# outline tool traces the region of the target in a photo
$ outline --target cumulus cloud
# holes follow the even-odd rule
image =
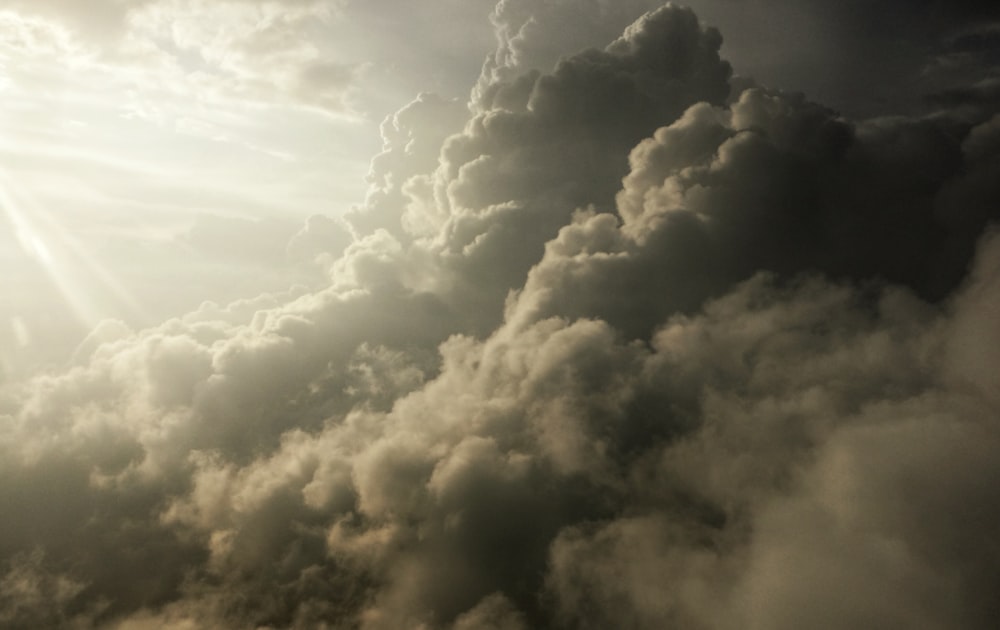
[[[535,32],[567,14],[570,3],[499,3],[494,15],[499,41],[469,104],[423,94],[383,124],[384,150],[372,163],[368,199],[341,222],[316,216],[282,250],[273,248],[272,226],[206,217],[188,238],[230,256],[283,255],[326,263],[326,288],[201,309],[144,331],[108,323],[86,342],[72,368],[0,389],[0,531],[0,621],[9,626],[187,627],[476,628],[988,628],[997,614],[999,504],[995,498],[1000,412],[996,343],[1000,240],[989,228],[999,209],[997,119],[946,108],[930,117],[850,120],[802,97],[757,87],[731,97],[730,65],[719,57],[721,35],[686,8],[658,7],[608,37],[607,47],[577,50],[555,63]],[[594,3],[572,48],[633,7]],[[227,250],[217,247],[235,229],[256,235]]]
[[[974,148],[992,134],[993,119],[975,125],[945,117],[922,119],[876,119],[853,123],[801,98],[751,88],[727,109],[700,104],[635,147],[630,156],[631,169],[617,195],[617,215],[583,211],[546,246],[546,254],[533,270],[518,300],[520,317],[602,317],[636,336],[647,335],[665,311],[690,310],[718,291],[763,269],[789,278],[807,269],[859,281],[875,278],[908,286],[927,299],[938,300],[954,289],[963,277],[979,234],[998,217],[990,188],[997,166]]]
[[[584,12],[574,3],[563,0],[548,0],[533,3],[520,0],[504,0],[497,3],[490,17],[495,29],[497,47],[493,54],[487,57],[479,83],[481,90],[498,79],[508,78],[532,69],[547,70],[564,57],[613,39],[640,14],[657,6],[656,2],[644,0],[631,0],[624,2],[593,2]]]

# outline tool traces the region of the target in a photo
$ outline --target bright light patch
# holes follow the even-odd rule
[[[111,313],[123,310],[132,316],[140,318],[148,317],[141,307],[114,276],[98,262],[74,236],[60,226],[46,210],[35,202],[28,191],[17,188],[10,176],[0,170],[0,205],[6,213],[24,252],[38,263],[59,291],[79,322],[89,327],[94,326]],[[96,286],[104,293],[110,293],[116,300],[117,304],[100,304],[88,290],[88,286]]]
[[[30,345],[31,341],[31,336],[27,327],[23,319],[16,316],[11,318],[10,324],[14,339],[18,347],[23,349]]]

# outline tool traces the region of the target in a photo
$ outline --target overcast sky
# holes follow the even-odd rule
[[[691,0],[690,7],[632,0],[0,0],[0,627],[145,629],[149,628],[578,629],[992,628],[1000,613],[1000,462],[1000,9],[988,1]]]

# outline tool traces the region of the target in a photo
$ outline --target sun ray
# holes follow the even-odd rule
[[[13,177],[0,168],[0,208],[7,216],[14,229],[15,235],[23,251],[39,265],[59,292],[77,320],[86,327],[92,327],[113,313],[124,313],[137,322],[149,322],[150,317],[119,280],[92,255],[80,241],[60,224],[29,191],[16,184]],[[95,293],[106,294],[114,298],[114,304],[101,304]],[[87,289],[88,284],[99,288],[97,292]]]

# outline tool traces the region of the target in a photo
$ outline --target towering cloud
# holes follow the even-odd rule
[[[471,629],[574,628],[989,628],[998,615],[1000,444],[1000,240],[989,225],[1000,216],[1000,119],[981,108],[944,109],[923,117],[850,120],[802,97],[764,88],[734,89],[718,31],[700,23],[693,11],[668,5],[642,15],[601,49],[586,49],[556,62],[533,33],[563,16],[571,4],[502,2],[493,14],[500,41],[467,105],[423,94],[383,124],[384,151],[372,161],[370,195],[343,223],[316,217],[288,242],[292,257],[326,263],[328,287],[201,309],[135,334],[111,323],[94,333],[73,368],[0,389],[0,624],[6,627]],[[586,23],[597,32],[640,3],[595,3]],[[190,235],[194,243],[212,239],[210,220]]]

